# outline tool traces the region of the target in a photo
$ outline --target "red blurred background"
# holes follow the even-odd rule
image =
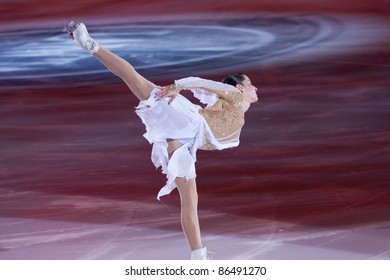
[[[317,231],[369,229],[389,229],[390,197],[390,125],[389,100],[390,80],[390,39],[386,38],[381,45],[368,45],[360,50],[330,58],[314,57],[306,60],[249,69],[246,73],[259,88],[260,102],[248,113],[239,148],[218,152],[199,152],[197,165],[202,228],[206,235],[222,236],[227,233],[234,236],[256,238],[282,230],[298,233]],[[151,230],[158,229],[180,232],[178,196],[176,192],[159,203],[154,197],[165,180],[150,162],[150,145],[141,137],[145,129],[132,110],[138,103],[118,78],[117,82],[92,86],[61,85],[51,88],[0,89],[0,161],[0,217],[4,218],[0,231],[7,245],[8,237],[20,231],[9,226],[8,219],[36,219],[101,224],[137,224]],[[284,14],[310,13],[321,14],[356,14],[363,18],[387,18],[390,13],[390,1],[308,1],[302,0],[264,1],[172,1],[91,1],[6,1],[0,5],[0,30],[5,31],[52,25],[60,27],[72,19],[88,22],[108,22],[112,19],[161,15],[212,13],[261,13],[268,12]],[[108,204],[80,208],[70,205],[74,195],[138,204],[130,216],[127,208],[113,208]],[[354,238],[345,249],[370,256],[381,255],[388,259],[389,242],[351,248],[359,239]],[[34,258],[33,254],[19,249],[0,251],[0,258]],[[79,258],[79,254],[68,249],[68,254],[58,255],[45,251],[39,256],[45,258]],[[311,258],[282,252],[267,258]],[[53,204],[53,196],[69,197],[67,204]],[[204,78],[220,79],[220,73],[215,73]],[[243,222],[233,221],[231,217],[241,217]],[[251,257],[260,258],[268,255],[256,255]],[[30,246],[21,241],[23,248]],[[169,83],[162,78],[159,83]]]

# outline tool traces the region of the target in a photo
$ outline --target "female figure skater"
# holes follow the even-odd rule
[[[202,245],[197,209],[198,199],[196,184],[195,162],[197,149],[214,150],[220,150],[238,146],[241,129],[244,124],[244,115],[252,103],[258,100],[256,87],[252,85],[248,77],[243,74],[228,75],[222,83],[194,77],[190,77],[178,80],[172,85],[161,87],[156,85],[139,74],[128,62],[104,48],[91,38],[84,24],[71,21],[65,28],[75,42],[85,50],[92,54],[114,74],[121,78],[140,101],[136,111],[146,128],[145,138],[152,144],[152,160],[156,167],[161,167],[162,171],[167,177],[167,183],[159,192],[157,198],[169,194],[176,186],[180,194],[181,208],[181,225],[191,249],[191,259],[208,259],[207,248]],[[198,99],[207,106],[203,108],[192,103],[180,94],[180,90],[191,90]]]

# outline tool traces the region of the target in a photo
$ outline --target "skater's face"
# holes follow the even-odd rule
[[[257,90],[257,88],[252,84],[250,79],[245,75],[244,74],[244,79],[241,84],[237,84],[237,88],[242,92],[243,96],[244,99],[249,103],[253,103],[258,101]]]

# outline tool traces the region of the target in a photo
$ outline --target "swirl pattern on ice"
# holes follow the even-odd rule
[[[313,55],[326,55],[343,53],[376,42],[384,37],[385,24],[368,20],[362,23],[355,17],[349,17],[317,15],[298,15],[256,14],[250,15],[199,16],[187,19],[179,18],[153,18],[147,20],[97,25],[88,25],[91,36],[105,47],[129,61],[143,74],[152,79],[167,79],[178,78],[190,75],[202,75],[210,73],[225,73],[275,63],[284,63],[299,59],[305,59]],[[0,87],[30,87],[61,86],[105,82],[115,79],[100,63],[89,54],[81,50],[61,31],[61,27],[42,29],[19,30],[0,33],[1,42],[0,49]]]

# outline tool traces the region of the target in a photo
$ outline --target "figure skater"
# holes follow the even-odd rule
[[[152,161],[157,168],[161,167],[162,173],[166,175],[167,179],[166,185],[158,193],[157,198],[170,193],[173,189],[177,188],[180,194],[181,210],[181,225],[191,250],[191,259],[209,259],[207,249],[202,245],[197,207],[198,201],[195,166],[197,149],[212,150],[220,150],[238,146],[241,129],[244,124],[245,113],[253,102],[257,101],[257,89],[245,74],[237,74],[226,76],[222,83],[195,77],[190,77],[177,80],[173,84],[166,86],[158,86],[139,74],[128,62],[104,48],[91,38],[84,24],[72,21],[64,28],[75,42],[85,50],[91,53],[107,68],[126,83],[130,90],[140,101],[136,111],[147,129],[144,136],[152,146]],[[183,90],[190,90],[205,106],[204,108],[191,102],[179,93]]]

